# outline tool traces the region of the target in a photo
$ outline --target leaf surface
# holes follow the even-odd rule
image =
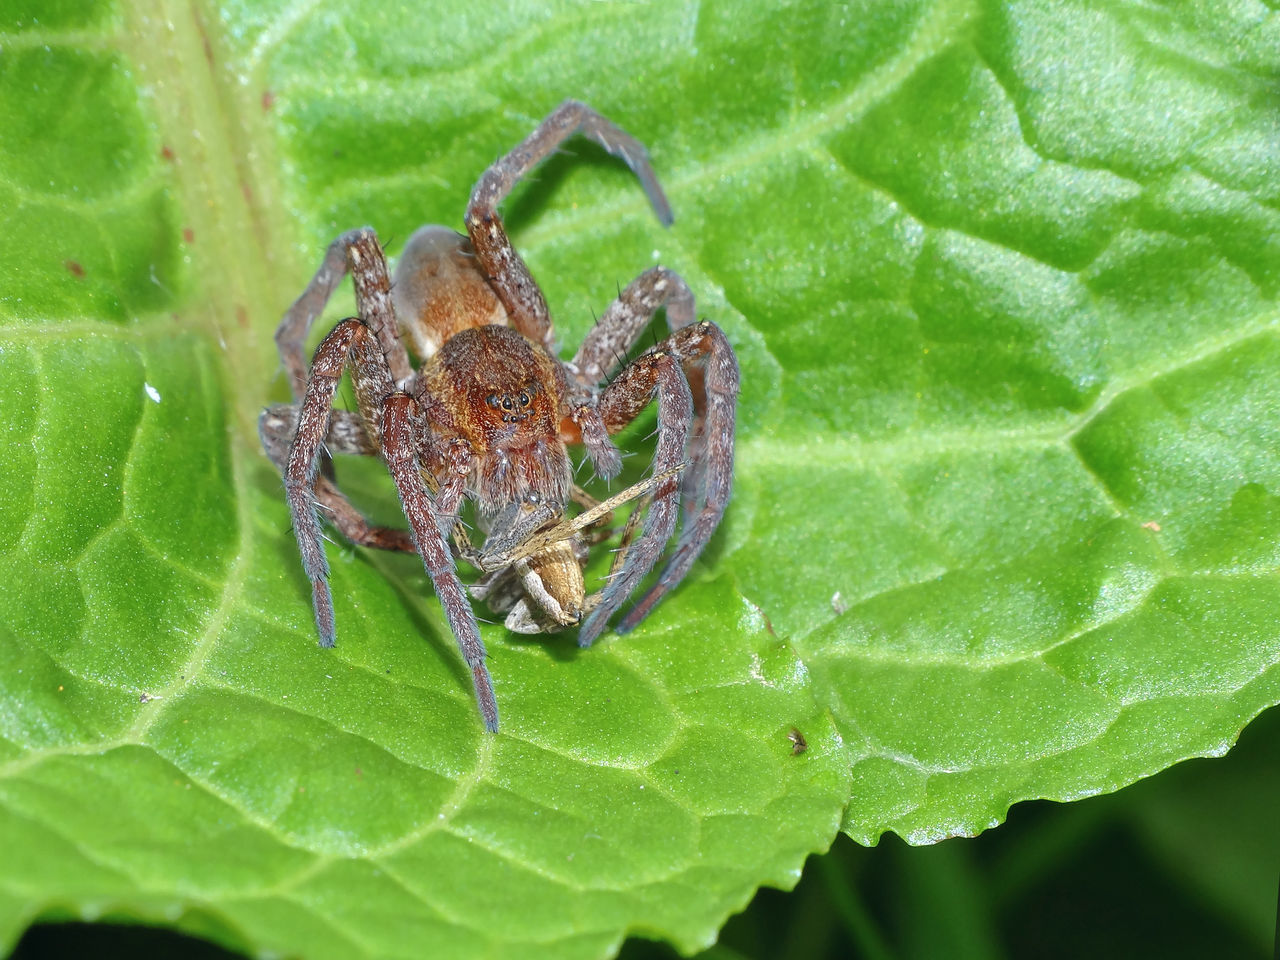
[[[524,5],[499,17],[483,6],[284,3],[12,7],[0,27],[0,265],[0,470],[7,479],[0,569],[0,930],[11,940],[35,917],[65,911],[177,924],[246,951],[326,956],[608,956],[629,931],[696,949],[762,884],[787,886],[839,828],[868,843],[888,828],[918,843],[986,829],[1020,799],[1109,792],[1186,757],[1224,752],[1250,717],[1280,698],[1278,432],[1276,115],[1270,94],[1280,41],[1275,15],[1248,2],[1183,12],[1116,3],[777,5]],[[678,215],[671,231],[657,225],[625,168],[577,142],[507,203],[507,223],[552,303],[562,344],[577,344],[618,286],[658,260],[682,273],[736,346],[744,372],[735,498],[721,531],[690,579],[638,630],[579,653],[571,638],[531,641],[485,626],[503,719],[498,737],[482,734],[461,659],[417,559],[331,547],[340,644],[320,651],[278,478],[256,444],[257,411],[286,394],[270,334],[338,231],[372,223],[392,252],[424,221],[456,226],[475,176],[566,96],[583,98],[646,141]],[[342,464],[342,476],[377,516],[394,518],[394,500],[374,464]],[[626,438],[643,455],[646,422]]]

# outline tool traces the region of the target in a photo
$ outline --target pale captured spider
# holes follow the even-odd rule
[[[608,307],[570,362],[557,358],[547,301],[507,237],[497,207],[515,184],[568,138],[579,131],[628,163],[664,225],[673,217],[641,144],[598,113],[575,101],[566,101],[476,182],[465,215],[466,237],[440,226],[424,226],[410,236],[391,282],[378,238],[369,227],[346,232],[333,241],[318,272],[283,318],[275,337],[297,403],[271,407],[261,416],[260,431],[266,452],[282,471],[303,565],[310,580],[321,647],[335,644],[335,623],[317,505],[353,544],[420,553],[472,676],[485,727],[497,730],[497,707],[477,622],[455,567],[455,553],[485,572],[471,592],[507,617],[510,628],[531,633],[581,623],[578,643],[589,646],[658,560],[675,529],[683,499],[683,530],[658,579],[617,624],[618,633],[630,630],[685,576],[720,522],[731,493],[739,370],[733,349],[716,324],[695,320],[694,297],[682,278],[661,266],[646,270]],[[614,478],[622,459],[611,439],[657,396],[657,443],[651,477],[600,505],[574,485],[566,445],[581,443],[598,476]],[[320,467],[326,451],[382,457],[398,490],[410,530],[370,526]],[[600,593],[586,597],[582,571],[593,534],[611,507],[635,497],[648,509],[641,530],[629,523],[607,584]],[[343,320],[321,341],[309,369],[302,349],[307,332],[348,270],[353,276],[358,317]],[[617,371],[616,367],[659,308],[665,306],[671,334]],[[484,543],[474,549],[457,515],[464,498],[476,500]],[[332,408],[344,367],[350,369],[359,412]],[[570,499],[588,509],[567,520]],[[414,369],[405,341],[421,360]]]

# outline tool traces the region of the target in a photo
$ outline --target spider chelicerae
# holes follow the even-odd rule
[[[275,338],[297,402],[269,407],[259,421],[265,451],[283,473],[293,523],[313,600],[321,647],[335,644],[334,615],[317,506],[353,544],[420,554],[472,676],[485,727],[497,730],[497,705],[475,616],[454,564],[459,556],[484,572],[469,592],[503,614],[510,629],[532,634],[579,624],[578,644],[590,646],[664,553],[683,508],[682,530],[658,578],[616,624],[618,633],[632,629],[687,573],[720,522],[731,493],[739,371],[734,351],[718,325],[696,320],[694,295],[681,277],[660,265],[644,271],[610,304],[569,362],[557,357],[547,301],[507,236],[497,208],[516,183],[574,133],[582,133],[630,165],[664,226],[673,216],[642,144],[588,106],[570,99],[553,111],[527,138],[480,176],[465,214],[466,237],[441,226],[422,226],[407,242],[391,281],[377,236],[370,227],[349,231],[332,241],[320,269],[280,322]],[[567,445],[581,443],[598,476],[615,478],[622,458],[611,438],[657,397],[657,443],[650,477],[600,504],[575,485]],[[370,525],[321,467],[326,451],[382,457],[395,481],[409,530]],[[603,590],[587,596],[582,571],[612,507],[638,499]],[[348,271],[353,277],[358,317],[343,320],[323,339],[308,367],[303,345],[310,327]],[[672,333],[619,369],[625,355],[661,306]],[[476,548],[457,514],[465,498],[475,500],[483,543]],[[344,368],[350,370],[358,410],[332,408]],[[584,509],[569,518],[570,501]]]

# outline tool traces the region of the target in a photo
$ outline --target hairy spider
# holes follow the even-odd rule
[[[509,241],[496,208],[516,183],[569,137],[580,132],[624,160],[638,177],[664,226],[673,216],[641,144],[595,111],[572,99],[560,105],[524,141],[484,172],[471,193],[464,237],[445,227],[424,226],[411,235],[390,282],[384,255],[372,228],[356,229],[334,239],[312,281],[283,317],[275,337],[297,403],[269,407],[259,420],[263,447],[281,470],[304,567],[311,582],[320,646],[333,646],[336,627],[316,506],[355,544],[420,554],[472,676],[485,727],[497,730],[497,706],[476,620],[455,567],[454,553],[485,572],[471,592],[507,617],[509,628],[532,633],[581,623],[578,643],[588,647],[655,564],[674,532],[683,499],[683,530],[658,579],[617,624],[618,633],[630,630],[684,577],[720,522],[731,492],[738,365],[723,331],[709,321],[695,322],[694,296],[680,276],[660,266],[644,271],[610,305],[569,362],[557,358],[546,299]],[[581,443],[598,475],[614,478],[622,459],[611,438],[657,397],[658,435],[652,476],[600,505],[572,484],[567,444]],[[393,477],[409,526],[407,531],[369,525],[321,467],[325,451],[382,457]],[[641,500],[623,533],[623,544],[603,591],[586,597],[582,569],[610,509],[634,497]],[[342,320],[321,342],[308,369],[302,347],[309,328],[347,271],[353,278],[359,317]],[[615,373],[619,361],[663,305],[672,333]],[[473,547],[457,515],[464,498],[476,500],[484,545]],[[345,368],[351,371],[358,413],[331,407]],[[565,515],[571,500],[587,509],[574,518]],[[421,360],[415,371],[405,341]]]

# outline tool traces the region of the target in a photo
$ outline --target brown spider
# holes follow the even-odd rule
[[[665,226],[673,217],[641,143],[583,104],[567,100],[478,180],[466,211],[467,237],[440,226],[421,227],[408,241],[390,283],[383,253],[372,228],[355,229],[334,239],[309,286],[284,315],[275,337],[297,401],[265,410],[259,425],[265,450],[282,472],[304,568],[310,580],[321,647],[335,643],[334,615],[316,506],[355,544],[420,553],[472,675],[485,727],[497,730],[497,708],[478,627],[449,548],[485,572],[472,589],[517,630],[537,632],[581,623],[578,644],[588,647],[655,564],[675,530],[679,502],[685,500],[683,530],[659,578],[618,623],[618,633],[632,629],[686,574],[718,526],[731,492],[739,367],[723,331],[708,321],[695,322],[694,297],[682,278],[661,266],[648,269],[619,294],[568,363],[557,358],[546,299],[507,238],[497,207],[518,181],[577,131],[628,162]],[[658,402],[658,437],[652,476],[600,505],[573,485],[566,444],[581,443],[597,474],[613,479],[621,469],[621,456],[609,437],[634,420],[656,395]],[[410,531],[370,526],[320,467],[326,451],[383,457],[398,489]],[[623,534],[624,547],[602,592],[586,597],[582,571],[590,544],[602,538],[583,531],[605,521],[609,509],[632,498],[643,498]],[[309,328],[347,271],[353,276],[359,318],[344,319],[323,339],[308,370],[302,346]],[[665,306],[671,335],[612,375],[622,357],[661,306]],[[463,498],[475,499],[485,540],[477,551],[457,518]],[[359,413],[332,409],[333,398],[346,367],[350,367]],[[566,520],[570,498],[589,509]],[[402,336],[422,361],[415,371]],[[647,502],[647,515],[637,535],[636,520]],[[684,368],[696,363],[693,388]]]

